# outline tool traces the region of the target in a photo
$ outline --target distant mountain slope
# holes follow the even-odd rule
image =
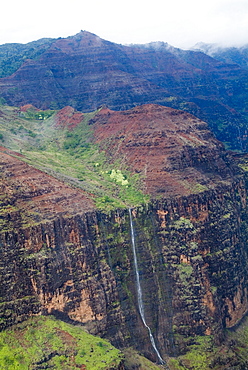
[[[110,109],[119,110],[127,109],[146,103],[157,103],[179,109],[185,110],[208,122],[218,139],[226,143],[228,147],[240,150],[246,150],[247,102],[248,94],[246,82],[248,75],[248,71],[237,65],[223,63],[200,52],[179,50],[162,43],[148,47],[136,45],[130,46],[119,45],[102,39],[95,35],[82,30],[79,34],[65,39],[58,39],[51,43],[47,49],[43,51],[37,59],[26,59],[20,68],[10,76],[0,79],[0,96],[7,104],[18,106],[30,103],[40,108],[48,108],[57,109],[68,105],[85,112],[94,110],[103,105],[107,105]]]
[[[15,43],[11,43],[0,45],[0,77],[4,77],[10,75],[16,71],[23,63],[27,59],[36,59],[56,40],[51,38],[45,38],[25,44]]]
[[[227,63],[234,63],[244,68],[248,68],[248,44],[245,45],[240,47],[225,47],[215,44],[210,44],[204,43],[200,42],[202,43],[197,43],[193,48],[193,50],[196,50],[201,51],[210,56],[222,62]]]

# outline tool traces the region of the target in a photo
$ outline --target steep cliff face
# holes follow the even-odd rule
[[[46,212],[36,201],[41,195],[21,191],[22,206],[27,207],[32,198],[41,216],[36,224],[21,224],[1,230],[1,329],[25,319],[30,315],[42,313],[53,313],[64,319],[69,319],[82,324],[92,333],[107,337],[118,347],[132,345],[153,360],[157,359],[149,340],[149,335],[141,320],[138,308],[130,230],[130,219],[128,210],[120,210],[107,214],[85,207],[85,197],[75,199],[78,211],[70,215],[64,212],[70,207],[70,200],[65,201],[63,208],[47,217]],[[152,331],[157,345],[162,355],[169,353],[175,355],[184,349],[194,335],[213,335],[220,341],[224,327],[232,327],[247,312],[247,257],[244,243],[246,236],[242,231],[242,213],[245,209],[245,189],[243,179],[238,176],[233,181],[201,193],[154,201],[148,205],[132,210],[139,268],[146,320]],[[10,187],[13,197],[18,188],[18,177],[27,165],[22,166],[19,160],[2,153],[2,163],[6,163],[2,183],[15,180],[15,186]],[[15,213],[10,201],[7,205],[5,200],[1,218],[11,220]],[[33,179],[39,171],[34,170],[26,184],[26,188],[33,189]],[[52,204],[51,190],[44,188]],[[52,179],[43,174],[43,181]],[[60,191],[64,190],[62,183]]]

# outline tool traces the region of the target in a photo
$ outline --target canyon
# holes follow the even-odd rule
[[[31,104],[41,109],[60,109],[68,105],[82,112],[95,111],[99,106],[106,105],[109,109],[118,110],[126,110],[141,104],[155,103],[186,111],[207,122],[217,138],[225,143],[230,148],[241,151],[247,151],[247,69],[243,64],[239,65],[231,60],[221,61],[198,50],[183,50],[175,48],[165,43],[152,43],[145,45],[119,45],[103,39],[87,31],[82,31],[77,34],[68,38],[50,39],[42,39],[26,45],[16,44],[9,44],[0,46],[0,66],[3,71],[0,80],[0,95],[1,101],[7,104],[19,107],[26,104]]]
[[[154,362],[160,362],[150,340],[150,335],[140,314],[136,285],[137,273],[135,267],[132,241],[135,237],[136,255],[146,324],[150,328],[156,347],[164,360],[183,354],[198,337],[213,337],[216,344],[222,343],[227,329],[235,326],[247,313],[247,240],[246,175],[238,163],[246,160],[244,156],[227,151],[209,130],[207,124],[189,113],[155,104],[147,104],[124,111],[115,111],[103,106],[88,116],[70,107],[47,113],[32,107],[13,108],[1,107],[0,125],[15,128],[8,132],[3,131],[3,140],[0,150],[1,171],[0,178],[1,194],[0,229],[1,263],[0,326],[2,330],[27,319],[31,316],[52,314],[58,318],[80,325],[90,333],[108,339],[118,348],[132,347]],[[104,197],[102,209],[97,208],[98,188],[87,188],[86,181],[72,181],[72,175],[61,178],[58,167],[49,173],[48,167],[38,168],[38,154],[52,155],[55,162],[63,151],[85,154],[89,147],[105,155],[105,163],[96,162],[92,153],[85,168],[94,170],[105,187],[105,176],[119,189],[119,195],[133,186],[131,182],[132,176],[139,176],[138,187],[148,197],[137,205],[126,195],[120,208],[112,206],[109,198]],[[54,152],[47,146],[46,133],[57,133]],[[82,141],[87,136],[87,145],[77,141],[79,137],[73,135],[83,128]],[[36,156],[30,163],[30,153],[35,150]],[[29,132],[25,125],[31,125],[33,132]]]

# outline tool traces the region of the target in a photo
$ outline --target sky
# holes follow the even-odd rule
[[[111,0],[37,0],[8,0],[1,3],[0,44],[11,43],[27,43],[45,37],[55,38],[72,36],[83,30],[91,32],[106,40],[121,44],[144,43],[156,41],[164,41],[173,46],[185,49],[192,47],[198,42],[215,43],[227,46],[248,44],[248,0],[154,0],[147,2],[143,0],[127,0],[123,1]]]

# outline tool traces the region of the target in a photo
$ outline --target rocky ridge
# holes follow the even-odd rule
[[[185,112],[166,107],[151,104],[138,107],[122,112],[112,111],[106,108],[99,111],[90,122],[94,128],[94,140],[107,154],[108,158],[119,159],[125,162],[133,172],[140,173],[144,181],[143,190],[155,197],[159,194],[165,197],[193,194],[212,188],[224,181],[232,180],[232,166],[222,144],[216,140],[209,130],[206,123]]]
[[[248,45],[244,45],[239,47],[236,47],[232,46],[226,47],[216,44],[198,43],[191,49],[201,51],[210,56],[222,62],[226,63],[230,63],[236,64],[244,68],[247,68],[248,54]]]

